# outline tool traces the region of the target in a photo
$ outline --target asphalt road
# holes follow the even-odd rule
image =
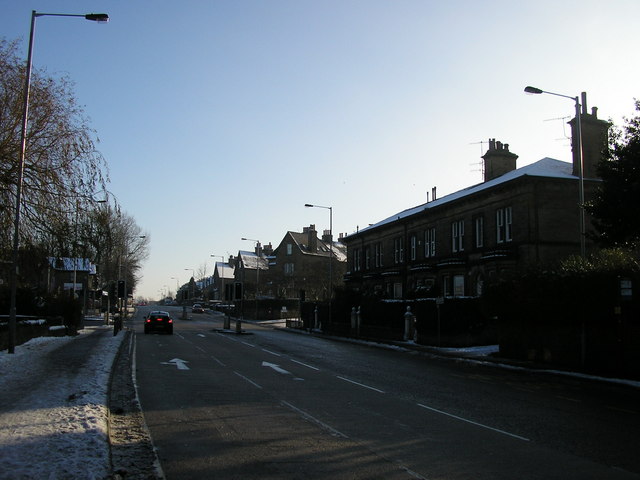
[[[180,311],[172,309],[177,318],[173,335],[143,335],[141,320],[136,321],[136,372],[141,405],[167,479],[448,479],[613,479],[640,478],[640,463],[637,435],[640,430],[640,391],[635,388],[545,374],[523,372],[341,342],[307,335],[299,335],[243,324],[245,335],[222,331],[222,317],[214,314],[196,314],[192,320],[179,320]]]

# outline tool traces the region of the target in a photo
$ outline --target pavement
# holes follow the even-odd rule
[[[112,327],[100,326],[86,326],[76,337],[39,337],[17,347],[14,354],[0,353],[0,476],[4,479],[14,480],[45,478],[52,480],[76,478],[91,479],[106,479],[111,475],[107,402],[109,381],[114,359],[124,335],[114,336]]]

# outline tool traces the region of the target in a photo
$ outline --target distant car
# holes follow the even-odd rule
[[[192,313],[204,313],[205,311],[204,307],[200,304],[198,303],[194,303],[191,309]]]
[[[152,311],[145,317],[144,324],[144,333],[147,334],[153,331],[164,331],[165,333],[172,334],[173,332],[173,320],[169,313],[165,311]]]

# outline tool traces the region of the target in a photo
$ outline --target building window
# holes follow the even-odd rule
[[[292,255],[293,251],[293,247],[292,244],[287,244],[286,247],[286,254],[288,255]]]
[[[460,220],[452,223],[452,252],[462,252],[464,249],[464,220]]]
[[[475,244],[476,248],[482,248],[484,245],[484,218],[481,216],[475,218],[474,224],[475,228]]]
[[[383,252],[382,243],[380,242],[375,245],[375,249],[374,253],[375,259],[375,267],[382,267],[383,265]]]
[[[434,257],[436,253],[436,231],[435,227],[425,229],[424,238],[424,254],[425,258]]]
[[[285,275],[293,275],[294,271],[294,263],[285,263],[284,266],[284,271]]]
[[[464,296],[464,283],[465,278],[464,275],[454,275],[453,278],[453,292],[454,296]]]
[[[507,207],[496,210],[496,227],[497,243],[503,243],[512,241],[512,207]]]
[[[400,283],[394,283],[393,286],[393,298],[396,299],[402,299],[402,284]]]
[[[450,291],[449,276],[443,276],[442,279],[442,290],[443,296],[450,296]]]
[[[417,237],[415,234],[411,236],[410,241],[410,260],[415,261],[417,257],[417,246],[418,240],[417,242]]]
[[[361,249],[357,248],[355,250],[354,248],[353,261],[353,270],[357,272],[361,270]]]
[[[405,262],[404,261],[404,238],[402,237],[398,237],[394,239],[394,261],[396,264]]]
[[[367,270],[371,268],[371,251],[370,247],[366,247],[365,250],[365,269],[367,269]]]

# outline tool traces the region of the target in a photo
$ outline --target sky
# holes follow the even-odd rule
[[[40,17],[37,21],[33,63],[53,75],[67,75],[75,82],[75,95],[99,137],[98,149],[109,163],[109,190],[149,237],[149,251],[135,295],[155,300],[189,280],[193,270],[212,274],[214,262],[255,246],[247,237],[276,247],[288,231],[299,231],[312,223],[319,232],[329,228],[329,209],[303,207],[307,203],[332,207],[334,237],[352,232],[426,201],[434,186],[440,197],[482,181],[481,160],[491,137],[508,145],[521,167],[546,157],[571,161],[568,120],[575,113],[573,100],[550,95],[527,95],[523,91],[527,85],[573,97],[587,91],[587,108],[598,106],[598,116],[619,125],[634,113],[634,99],[640,96],[640,63],[637,58],[640,4],[637,0],[539,0],[531,3],[506,0],[270,0],[0,0],[0,37],[23,40],[19,51],[26,56],[31,10],[46,13],[108,13],[111,22],[100,25],[80,18]]]

